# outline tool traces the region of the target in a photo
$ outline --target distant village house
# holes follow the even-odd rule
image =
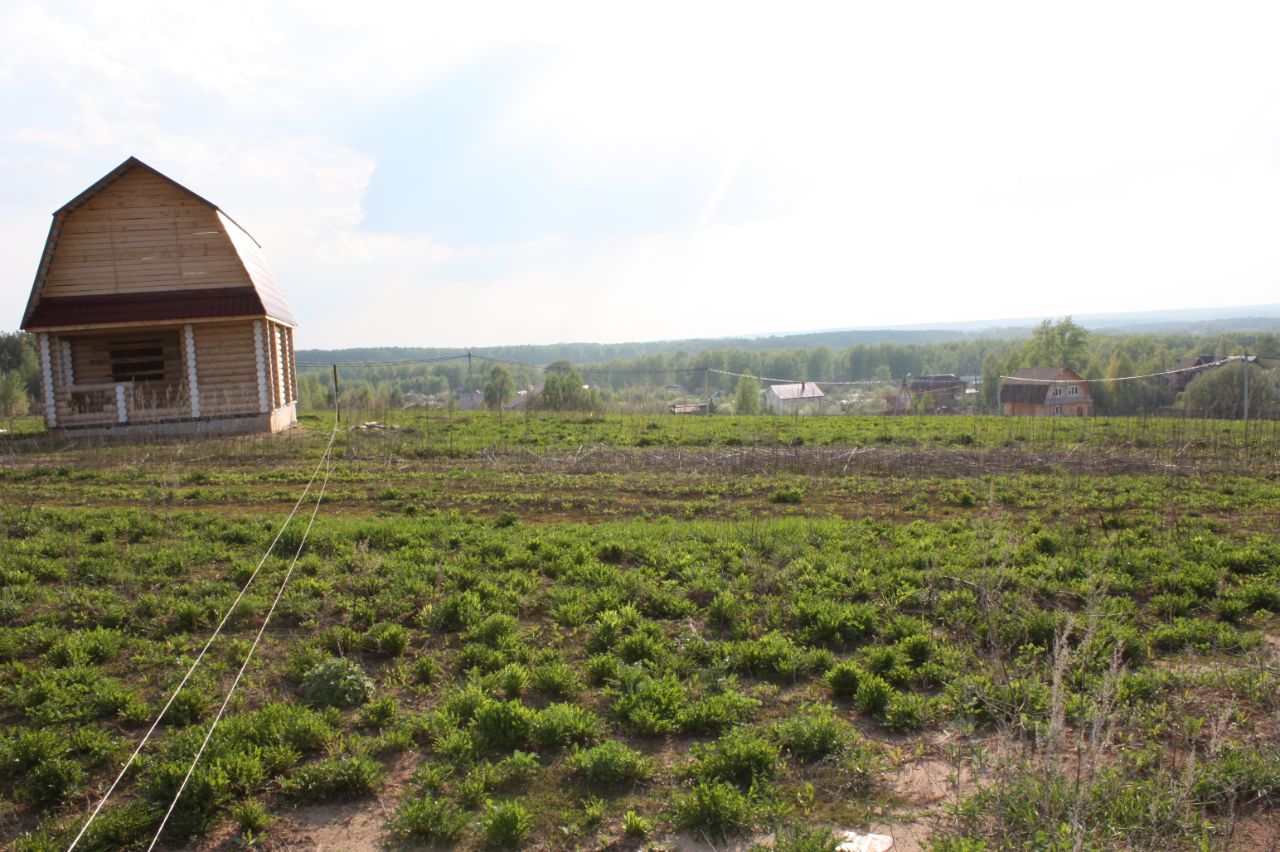
[[[1179,361],[1173,370],[1163,378],[1169,389],[1175,392],[1182,391],[1196,378],[1205,372],[1227,364],[1243,361],[1253,364],[1261,363],[1256,356],[1245,356],[1241,355],[1231,356],[1196,355],[1186,357]]]
[[[824,393],[817,385],[811,382],[776,384],[769,386],[765,396],[765,408],[769,413],[782,414],[816,413],[820,408]]]
[[[891,399],[890,405],[891,413],[902,414],[913,412],[938,413],[949,413],[955,410],[959,400],[963,399],[966,387],[965,380],[951,374],[908,376],[903,380],[899,394]]]
[[[1078,373],[1064,367],[1022,368],[1005,381],[999,392],[1002,414],[1016,416],[1094,416],[1094,406],[1089,386]]]
[[[297,384],[294,344],[295,320],[253,237],[216,205],[132,157],[56,211],[20,327],[36,336],[45,420],[49,430],[88,434],[142,432],[241,432],[282,430],[296,422]]]

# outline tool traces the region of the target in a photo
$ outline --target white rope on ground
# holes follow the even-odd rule
[[[74,850],[157,728],[174,701],[186,684],[258,575],[308,494],[321,468],[327,462],[337,429],[337,422],[331,434],[326,448],[302,493],[255,568],[187,671],[149,728],[69,846],[67,852]]]
[[[261,641],[273,614],[282,597],[310,533],[323,498],[331,470],[330,455],[333,439],[331,434],[329,446],[322,460],[326,470],[316,502],[302,537],[273,601],[246,656],[235,677],[218,711],[210,725],[192,762],[164,816],[147,850],[149,852],[154,849],[192,775]]]

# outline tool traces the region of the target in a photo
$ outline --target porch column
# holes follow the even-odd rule
[[[197,376],[196,351],[194,330],[192,324],[185,324],[184,329],[187,363],[187,369],[190,394],[191,416],[198,419],[201,415],[199,391]]]
[[[254,321],[254,341],[258,390],[260,413],[266,413],[270,411],[266,370],[267,366],[264,339],[263,321]]]
[[[283,407],[287,402],[285,387],[286,379],[284,373],[284,359],[282,353],[282,339],[280,326],[276,326],[273,330],[274,354],[274,361],[277,399],[279,407]]]
[[[74,375],[72,359],[72,347],[70,341],[60,337],[60,341],[61,360],[63,368],[65,384],[68,389],[74,385]]]
[[[42,383],[45,405],[46,423],[49,428],[56,428],[57,424],[56,402],[54,394],[53,369],[51,360],[49,336],[45,333],[39,333],[38,338],[38,347],[41,367]]]

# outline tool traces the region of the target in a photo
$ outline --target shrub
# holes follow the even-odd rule
[[[747,790],[759,782],[772,780],[777,770],[779,759],[778,748],[758,730],[741,728],[730,731],[713,743],[696,745],[690,750],[695,762],[691,770],[694,777],[703,781],[727,781]]]
[[[1232,651],[1239,650],[1246,645],[1241,634],[1227,624],[1191,618],[1178,617],[1172,625],[1160,626],[1151,631],[1150,637],[1151,645],[1158,650],[1173,651],[1188,647],[1203,651],[1218,649]]]
[[[359,726],[363,728],[378,730],[388,727],[394,720],[398,712],[398,703],[394,698],[385,697],[368,702],[361,710],[359,716]]]
[[[582,684],[573,668],[562,662],[553,662],[537,666],[531,671],[531,681],[534,688],[548,694],[566,698],[576,695],[582,688]]]
[[[653,760],[615,740],[609,740],[599,745],[588,749],[576,748],[570,758],[570,763],[574,770],[593,784],[605,787],[615,787],[640,781],[651,777],[656,769]]]
[[[232,804],[231,813],[238,827],[244,835],[249,836],[260,834],[274,821],[274,817],[261,802],[256,799],[248,799]]]
[[[834,852],[842,841],[828,828],[816,826],[793,826],[778,833],[775,841],[774,852]]]
[[[467,822],[465,814],[449,801],[428,795],[423,797],[404,799],[390,824],[391,830],[402,838],[444,844],[453,840],[462,832]]]
[[[923,726],[925,714],[925,700],[920,696],[912,693],[900,692],[895,692],[890,698],[883,712],[882,722],[887,729],[896,732],[903,733],[917,730]]]
[[[927,636],[918,634],[901,639],[898,646],[906,657],[912,667],[918,668],[931,659],[935,652],[933,640]]]
[[[643,618],[639,611],[632,605],[627,605],[617,609],[606,610],[597,614],[595,624],[587,642],[586,648],[589,653],[604,653],[612,650],[622,638],[632,633],[636,626],[642,622]]]
[[[103,809],[90,825],[81,842],[84,848],[107,850],[140,848],[149,841],[159,821],[161,814],[152,803],[140,798],[124,805]],[[61,843],[55,848],[62,849]]]
[[[116,630],[99,627],[88,631],[78,631],[63,636],[45,653],[45,659],[49,664],[61,667],[100,663],[110,659],[119,652],[122,642],[122,635]]]
[[[823,705],[806,705],[801,712],[775,725],[774,732],[783,749],[802,762],[813,762],[827,757],[838,752],[850,741],[852,734],[850,727],[835,716],[831,708]]]
[[[57,804],[63,802],[84,783],[84,771],[77,761],[63,757],[54,757],[42,761],[27,773],[22,786],[22,790],[26,797],[41,805]]]
[[[515,751],[508,757],[493,765],[490,779],[493,787],[501,787],[522,784],[533,779],[541,767],[537,753]]]
[[[634,669],[623,669],[623,674],[620,693],[613,703],[612,708],[628,727],[641,735],[659,735],[673,733],[679,729],[681,713],[687,700],[687,694],[682,684],[670,674],[656,679]]]
[[[775,490],[770,496],[770,502],[777,504],[799,504],[803,502],[804,492],[800,487],[786,487]]]
[[[430,685],[438,681],[444,671],[438,661],[431,657],[422,657],[414,662],[411,669],[414,682],[423,685]]]
[[[863,669],[852,661],[846,661],[836,665],[827,672],[826,681],[829,689],[835,697],[848,700],[853,699],[866,675]]]
[[[870,604],[855,604],[818,597],[807,597],[797,602],[793,612],[793,618],[804,642],[835,647],[866,637],[871,633],[877,614],[876,608]]]
[[[487,845],[493,848],[509,848],[523,846],[533,828],[533,818],[529,811],[516,800],[491,804],[481,822]]]
[[[532,740],[539,745],[548,748],[565,747],[576,744],[584,744],[593,740],[598,736],[602,727],[599,718],[593,713],[575,704],[563,703],[553,703],[538,712],[533,724]]]
[[[210,691],[201,684],[197,684],[193,682],[181,691],[173,700],[165,716],[165,721],[169,724],[180,726],[190,725],[205,716],[209,709],[211,700]]]
[[[804,658],[802,650],[788,637],[777,631],[773,631],[757,639],[732,643],[732,656],[736,662],[754,676],[775,679],[794,679],[804,667]]]
[[[358,706],[372,699],[375,691],[374,683],[357,663],[347,658],[331,657],[311,668],[303,677],[300,684],[300,691],[304,698],[315,704],[334,707]]]
[[[586,667],[588,678],[592,684],[601,685],[615,681],[619,679],[621,670],[621,662],[615,655],[606,653],[593,655],[586,662]]]
[[[740,598],[729,590],[718,592],[707,607],[707,617],[709,622],[721,628],[726,628],[736,621],[741,615],[744,609]]]
[[[878,716],[883,713],[895,691],[885,680],[877,675],[866,675],[860,681],[855,697],[855,703],[861,711],[873,716]]]
[[[624,815],[622,821],[622,827],[625,835],[631,837],[642,838],[648,835],[652,828],[651,823],[646,819],[633,810],[628,810]]]
[[[532,733],[536,716],[535,712],[517,700],[488,701],[477,709],[472,727],[472,736],[479,750],[497,751],[508,751],[527,744]]]
[[[712,839],[722,840],[730,834],[737,833],[749,827],[752,821],[753,809],[749,798],[732,784],[720,781],[696,783],[688,793],[675,795],[673,806],[675,821],[679,827],[700,833]]]
[[[287,795],[295,799],[305,801],[320,801],[365,795],[373,791],[382,781],[384,773],[381,763],[370,757],[361,755],[330,758],[298,768],[282,784],[281,789]]]
[[[750,718],[760,705],[760,701],[741,694],[735,691],[726,691],[697,700],[680,713],[680,729],[687,733],[718,733]]]
[[[364,646],[369,651],[389,656],[398,656],[404,653],[410,643],[410,633],[405,627],[399,624],[388,622],[382,622],[371,627],[364,637]]]
[[[466,637],[469,642],[476,642],[493,648],[497,648],[518,637],[519,629],[518,621],[512,616],[502,613],[496,613],[486,617],[467,631]]]
[[[531,683],[531,675],[529,669],[520,663],[511,663],[504,666],[485,680],[488,683],[492,683],[496,690],[509,698],[516,698],[527,692]]]

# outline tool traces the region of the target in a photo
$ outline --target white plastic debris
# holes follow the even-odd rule
[[[894,842],[893,838],[887,835],[850,831],[838,832],[843,841],[836,848],[837,852],[887,852],[892,849]]]

